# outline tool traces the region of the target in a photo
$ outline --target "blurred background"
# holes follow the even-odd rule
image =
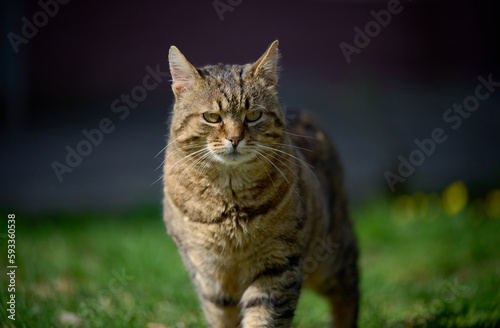
[[[154,157],[165,147],[168,120],[173,100],[169,82],[167,56],[169,47],[175,44],[196,67],[220,62],[242,64],[256,60],[273,40],[280,40],[282,73],[278,88],[284,105],[304,108],[315,112],[328,128],[339,149],[345,170],[347,190],[354,203],[392,192],[383,174],[399,174],[400,156],[406,160],[417,147],[414,141],[431,138],[433,129],[441,128],[448,138],[422,159],[412,158],[419,164],[410,175],[394,185],[397,193],[440,191],[455,181],[462,180],[473,194],[482,195],[500,186],[500,86],[493,87],[488,99],[478,101],[477,110],[470,112],[465,110],[459,127],[456,118],[450,123],[443,119],[445,112],[474,94],[481,75],[486,80],[500,81],[500,59],[498,7],[494,1],[399,1],[375,0],[343,1],[337,0],[277,1],[224,0],[190,1],[35,1],[3,0],[2,49],[0,160],[0,209],[41,211],[127,208],[146,204],[161,205],[160,166],[164,154]],[[394,12],[382,27],[370,12],[387,11],[388,3]],[[340,45],[344,42],[352,46],[364,41],[347,59]],[[356,37],[357,27],[369,35]]]

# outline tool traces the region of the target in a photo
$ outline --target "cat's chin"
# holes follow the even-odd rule
[[[254,158],[254,155],[252,154],[230,153],[232,154],[224,154],[222,155],[214,154],[215,159],[220,163],[233,166],[234,165],[240,165],[246,163],[250,161]]]

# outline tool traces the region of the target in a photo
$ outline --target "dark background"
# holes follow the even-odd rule
[[[111,109],[112,102],[142,83],[146,66],[168,71],[167,53],[170,45],[176,45],[194,65],[225,63],[244,63],[256,60],[273,40],[279,39],[283,71],[278,85],[283,104],[306,108],[316,112],[330,131],[340,151],[345,168],[347,189],[353,201],[361,201],[382,193],[391,193],[382,174],[388,170],[397,173],[399,154],[406,158],[416,147],[412,140],[430,138],[432,129],[443,128],[448,137],[405,182],[397,184],[397,192],[439,191],[452,182],[461,179],[477,194],[500,185],[500,87],[454,131],[442,120],[445,111],[474,93],[480,75],[500,82],[499,11],[494,1],[417,1],[401,0],[402,12],[392,16],[390,23],[347,63],[339,47],[340,42],[353,43],[355,26],[362,28],[373,19],[369,11],[386,9],[388,1],[257,1],[243,0],[220,18],[212,1],[72,1],[59,7],[58,11],[16,54],[7,36],[11,32],[22,36],[23,15],[30,21],[41,8],[37,1],[10,1],[2,2],[3,34],[1,94],[0,170],[2,174],[0,192],[0,208],[34,210],[114,209],[161,202],[161,181],[154,183],[161,176],[161,156],[154,157],[165,146],[168,118],[173,98],[168,77],[122,120]],[[71,173],[64,174],[62,183],[58,180],[51,165],[55,161],[64,164],[68,145],[74,149],[84,137],[82,130],[96,129],[103,118],[109,118],[115,127]]]

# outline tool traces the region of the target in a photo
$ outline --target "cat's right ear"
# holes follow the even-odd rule
[[[265,53],[252,65],[253,75],[258,76],[264,79],[271,86],[275,87],[278,81],[278,72],[279,70],[278,63],[280,56],[278,49],[278,40],[275,40],[269,47]]]
[[[196,80],[199,76],[198,72],[194,66],[187,60],[177,47],[171,45],[169,52],[169,65],[170,71],[172,78],[172,89],[176,99],[182,96],[183,93],[192,89]]]

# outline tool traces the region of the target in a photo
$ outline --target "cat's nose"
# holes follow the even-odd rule
[[[239,142],[243,139],[243,135],[239,135],[240,134],[236,135],[231,135],[226,138],[231,141],[233,147],[236,148]]]

